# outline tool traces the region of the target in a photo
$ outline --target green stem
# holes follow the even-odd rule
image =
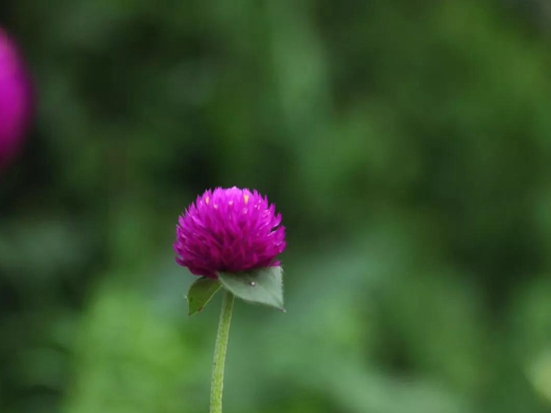
[[[234,299],[233,294],[226,290],[224,292],[215,347],[211,385],[210,404],[210,413],[222,413],[222,400],[225,360],[229,335]]]

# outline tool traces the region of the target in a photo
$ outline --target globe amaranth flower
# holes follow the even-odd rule
[[[217,279],[217,272],[241,272],[263,267],[276,266],[280,264],[275,258],[285,250],[285,228],[281,224],[282,219],[281,214],[276,214],[274,204],[270,205],[267,198],[254,191],[234,187],[226,189],[220,188],[208,190],[193,203],[179,219],[174,246],[177,263],[188,268],[193,274]]]
[[[27,128],[32,110],[31,83],[21,56],[13,41],[1,27],[0,29],[0,167],[6,164],[13,156],[19,147],[21,143]]]

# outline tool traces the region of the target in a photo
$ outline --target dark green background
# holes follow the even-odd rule
[[[18,37],[36,81],[39,101],[35,125],[19,158],[0,177],[0,412],[5,413],[207,413],[211,359],[220,299],[216,298],[201,315],[188,319],[184,294],[194,277],[175,264],[172,249],[177,216],[201,191],[218,185],[255,188],[269,196],[283,214],[289,245],[282,258],[286,273],[286,314],[238,302],[230,339],[224,413],[543,413],[551,410],[551,17],[546,1],[414,0],[274,0],[270,1],[2,0],[0,22]]]

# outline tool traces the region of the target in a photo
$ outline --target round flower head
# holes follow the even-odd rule
[[[30,81],[20,55],[13,42],[4,31],[0,27],[0,167],[2,167],[14,154],[20,144],[26,130],[32,109]]]
[[[269,204],[267,198],[254,191],[234,187],[229,189],[217,188],[213,191],[208,190],[193,203],[179,219],[174,246],[177,263],[188,268],[193,274],[217,279],[217,272],[228,272],[232,273],[252,270],[257,268],[280,265],[276,258],[285,248],[285,228],[281,225],[281,215],[275,213],[275,205]]]

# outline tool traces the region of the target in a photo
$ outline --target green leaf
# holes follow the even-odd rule
[[[283,304],[283,272],[281,267],[268,267],[248,272],[232,273],[218,273],[219,278],[223,286],[237,297],[249,302],[255,303],[259,303],[274,307],[284,311]]]
[[[203,309],[215,294],[221,287],[219,280],[203,277],[194,282],[191,286],[186,297],[188,301],[189,315],[190,316],[203,310]]]

